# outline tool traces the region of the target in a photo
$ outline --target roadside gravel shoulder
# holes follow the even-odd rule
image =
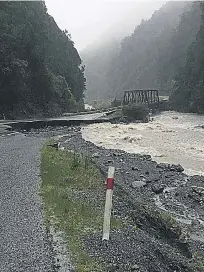
[[[43,216],[43,210],[41,198],[38,193],[40,181],[40,174],[39,170],[40,160],[40,150],[44,141],[44,138],[26,137],[22,134],[17,134],[16,136],[0,137],[0,219],[0,271],[5,272],[23,272],[27,271],[32,272],[51,272],[55,271],[53,260],[53,253],[44,227]]]

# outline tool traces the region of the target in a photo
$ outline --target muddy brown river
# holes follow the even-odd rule
[[[120,149],[131,153],[148,154],[152,156],[153,160],[160,163],[180,164],[184,167],[185,171],[188,175],[192,175],[197,174],[204,175],[204,115],[187,114],[172,112],[165,112],[157,116],[156,115],[150,123],[130,124],[117,124],[117,125],[109,123],[95,124],[83,127],[82,132],[84,139],[92,142],[98,146],[102,146],[106,148],[115,149]]]

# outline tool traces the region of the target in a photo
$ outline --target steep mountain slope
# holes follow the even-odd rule
[[[202,1],[198,3],[201,11],[201,21],[200,28],[198,32],[195,40],[188,48],[186,56],[186,61],[185,65],[182,69],[178,70],[177,76],[175,78],[174,86],[174,90],[170,98],[171,103],[173,108],[177,110],[185,111],[189,111],[204,114],[204,4]]]
[[[81,60],[67,32],[59,29],[52,17],[48,15],[45,5],[43,1],[33,2],[30,1],[26,2],[16,1],[18,2],[1,2],[0,5],[0,113],[5,114],[6,117],[13,118],[24,115],[28,116],[39,115],[52,115],[61,113],[63,111],[68,111],[82,99],[85,86],[85,81],[83,73],[83,68],[80,68]]]
[[[192,3],[178,2],[169,2],[158,11],[154,13],[151,19],[147,21],[143,21],[135,30],[133,34],[122,41],[120,52],[112,61],[108,74],[108,82],[113,92],[113,96],[120,97],[125,89],[150,88],[155,88],[160,90],[160,93],[168,94],[174,77],[177,70],[185,64],[185,57],[187,48],[195,38],[200,24],[200,11],[198,2],[192,5]]]
[[[109,46],[105,46],[100,50],[96,50],[86,55],[82,55],[86,65],[87,87],[87,93],[89,101],[96,99],[101,99],[105,100],[112,99],[116,97],[122,97],[123,91],[127,89],[148,88],[155,88],[160,90],[160,94],[168,95],[173,88],[176,74],[181,68],[185,66],[186,60],[186,54],[190,45],[195,41],[200,25],[201,12],[199,2],[181,2],[168,2],[152,15],[151,19],[142,21],[140,25],[136,27],[133,34],[123,39],[120,45],[116,42],[115,44],[111,43]]]
[[[121,39],[132,32],[136,25],[137,25],[141,22],[142,18],[150,18],[155,9],[159,9],[164,2],[149,2],[145,5],[144,3],[140,2],[130,2],[123,4],[124,8],[123,16],[122,14],[117,23],[112,25],[105,33],[101,33],[101,38],[90,45],[84,50],[81,53],[82,60],[86,67],[85,71],[85,75],[87,80],[87,90],[86,97],[89,102],[99,99],[107,99],[111,95],[112,91],[108,83],[107,74],[112,60],[116,55],[119,52]]]

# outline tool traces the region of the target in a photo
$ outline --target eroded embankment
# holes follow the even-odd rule
[[[119,230],[112,231],[110,243],[106,246],[101,243],[101,234],[93,234],[84,237],[85,248],[91,256],[104,262],[111,267],[109,271],[158,271],[166,272],[171,271],[203,271],[203,219],[203,196],[201,187],[203,186],[204,179],[201,177],[189,177],[182,173],[184,169],[180,166],[161,164],[152,161],[150,156],[144,156],[135,154],[131,154],[118,150],[109,150],[99,147],[82,139],[81,133],[77,131],[73,130],[68,135],[61,138],[60,145],[74,152],[84,153],[92,158],[94,162],[105,176],[109,165],[114,165],[116,168],[116,184],[113,209],[113,214],[119,217],[130,219],[131,224],[127,223],[127,227]]]
[[[146,272],[203,271],[204,256],[203,255],[204,250],[203,232],[204,234],[203,217],[203,188],[204,180],[201,176],[189,177],[183,174],[183,167],[165,164],[158,164],[152,161],[150,156],[145,156],[134,154],[129,154],[120,150],[110,150],[98,147],[91,143],[84,140],[81,135],[80,128],[66,128],[68,127],[33,131],[27,134],[27,136],[34,135],[40,137],[63,136],[55,138],[60,142],[60,147],[75,153],[83,153],[92,160],[95,165],[99,168],[105,179],[109,165],[114,165],[116,168],[116,184],[114,192],[113,213],[115,218],[125,221],[125,225],[117,229],[111,230],[111,241],[107,244],[103,244],[101,240],[101,232],[90,231],[89,234],[81,235],[83,250],[94,260],[103,264],[103,271],[137,271]],[[82,193],[80,200],[86,202],[87,200]],[[104,190],[100,196],[104,195]]]

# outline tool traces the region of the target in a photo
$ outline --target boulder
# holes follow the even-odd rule
[[[97,153],[92,154],[92,156],[90,157],[95,158],[99,158],[100,157],[99,153],[95,152]]]
[[[160,194],[163,193],[163,192],[165,188],[165,186],[163,185],[152,185],[151,187],[152,191],[156,194]]]
[[[132,167],[132,171],[140,171],[140,169],[136,167]]]
[[[143,160],[151,161],[152,160],[151,155],[144,155],[142,156]]]
[[[112,160],[108,160],[107,163],[109,164],[114,162]]]
[[[142,181],[134,181],[134,183],[133,181],[131,185],[132,187],[133,188],[140,188],[146,186],[146,182]]]
[[[169,168],[168,166],[169,170],[177,172],[183,172],[184,170],[184,169],[180,164],[176,165],[172,164],[173,165],[169,165]]]
[[[136,264],[131,267],[131,271],[139,271],[139,266]]]
[[[163,169],[164,169],[168,168],[168,164],[164,163],[159,163],[161,164],[157,164],[156,168]]]

